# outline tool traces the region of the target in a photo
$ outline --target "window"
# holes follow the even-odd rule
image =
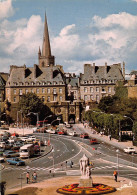
[[[34,93],[34,91],[35,90],[31,89],[31,93]]]
[[[49,80],[47,84],[50,85],[50,84]]]
[[[19,95],[22,95],[22,89],[19,89]]]
[[[9,89],[7,89],[7,94],[9,94]]]
[[[47,91],[47,93],[50,93],[50,88],[48,88]]]
[[[14,102],[16,102],[16,97],[14,97]]]
[[[111,87],[108,87],[108,92],[111,92]]]
[[[62,88],[59,88],[59,93],[62,93]]]
[[[50,102],[50,96],[47,97],[47,102]]]
[[[98,103],[99,99],[99,95],[96,95],[96,100]]]
[[[42,93],[45,93],[45,89],[43,87],[42,89]]]
[[[14,89],[14,94],[16,94],[16,89]]]
[[[57,97],[55,96],[53,96],[53,101],[56,101],[57,99]]]
[[[53,85],[56,85],[56,81],[53,81]]]
[[[84,92],[87,92],[87,87],[84,87]]]
[[[87,95],[84,96],[84,101],[87,101],[88,97],[87,99]]]
[[[45,82],[42,82],[42,85],[45,85]]]
[[[91,96],[90,94],[90,100],[93,100],[94,99],[92,94]]]
[[[45,97],[43,95],[42,97],[42,101],[44,102],[45,101]]]
[[[96,92],[99,92],[99,87],[96,87]]]
[[[53,88],[53,94],[56,94],[56,88]]]
[[[28,89],[25,90],[26,94],[28,93]]]
[[[59,99],[60,99],[61,102],[62,100],[62,96],[61,95]]]
[[[102,88],[102,92],[105,92],[105,88],[103,86]]]
[[[93,87],[90,87],[90,92],[93,93],[94,89],[93,91]]]
[[[39,93],[39,89],[36,89],[36,93]]]

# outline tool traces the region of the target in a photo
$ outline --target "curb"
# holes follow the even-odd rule
[[[44,154],[30,161],[32,162],[43,157],[47,155],[52,151],[53,147],[52,145],[49,150],[50,151],[48,151]]]

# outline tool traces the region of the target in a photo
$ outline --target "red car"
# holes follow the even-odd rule
[[[90,139],[90,144],[98,144],[98,141],[95,139]]]
[[[59,130],[58,135],[64,135],[66,133],[64,131],[60,131]]]
[[[89,138],[89,135],[87,133],[83,133],[79,136],[82,138],[86,138],[84,139]]]

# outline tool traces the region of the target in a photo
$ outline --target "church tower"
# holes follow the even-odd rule
[[[54,56],[51,55],[50,40],[49,38],[48,27],[46,15],[45,13],[45,20],[44,29],[43,40],[42,53],[39,47],[38,57],[39,63],[39,67],[46,67],[52,65],[54,65]]]

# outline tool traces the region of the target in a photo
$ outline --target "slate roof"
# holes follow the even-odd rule
[[[39,83],[45,82],[45,84],[49,81],[50,81],[52,85],[55,80],[59,85],[60,80],[64,85],[64,81],[63,74],[59,68],[55,66],[51,67],[43,67],[41,68],[36,65],[36,68],[32,67],[27,68],[23,66],[19,67],[20,66],[13,66],[13,68],[11,70],[10,76],[7,82],[8,84],[10,81],[10,86],[14,85],[14,83],[20,83],[18,82],[24,83],[29,82],[27,83],[32,83],[32,82],[36,83],[37,82],[41,82]],[[51,73],[53,70],[53,76],[52,78]],[[34,75],[36,74],[36,78]],[[36,69],[36,73],[35,72]]]
[[[84,64],[84,74],[81,74],[81,81],[88,80],[96,80],[94,79],[102,80],[106,79],[107,80],[111,79],[112,80],[124,80],[123,74],[122,73],[121,66],[118,64],[115,64],[111,65],[107,65],[107,67],[105,66],[94,66],[96,67],[89,65],[86,66],[86,68]]]
[[[0,74],[0,87],[4,87],[5,85],[6,84],[4,80],[1,76]]]
[[[66,83],[71,85],[73,87],[78,87],[78,85],[79,79],[77,78],[68,78],[67,80],[66,78]]]

